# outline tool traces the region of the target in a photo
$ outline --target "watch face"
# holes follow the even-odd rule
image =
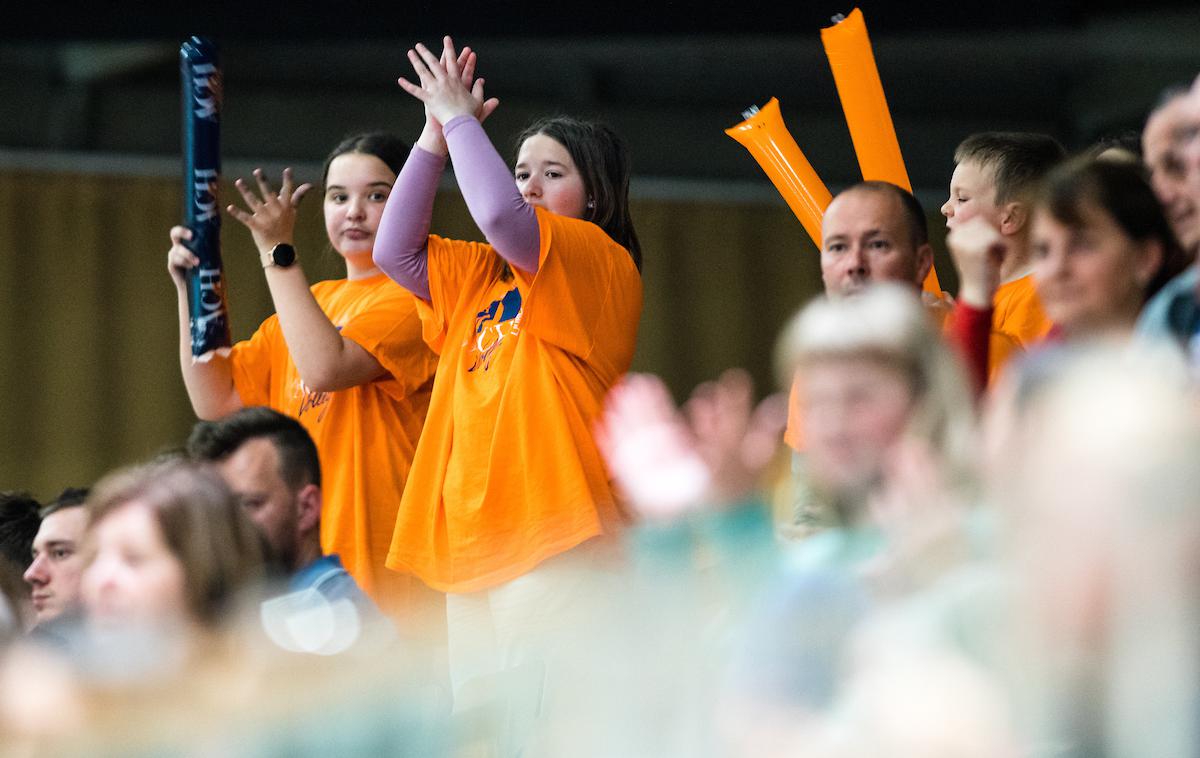
[[[282,243],[275,246],[272,251],[272,257],[275,265],[281,267],[288,267],[294,263],[296,257],[295,248],[291,245]]]

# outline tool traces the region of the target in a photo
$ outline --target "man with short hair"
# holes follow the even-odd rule
[[[32,545],[32,561],[23,576],[32,589],[32,600],[35,616],[34,634],[51,633],[49,629],[75,616],[79,608],[79,584],[85,561],[81,548],[88,523],[88,514],[84,506],[88,490],[80,488],[68,488],[41,511],[41,523]]]
[[[1033,280],[1031,254],[1028,239],[1032,195],[1045,175],[1066,157],[1065,149],[1049,135],[1021,132],[981,132],[969,136],[960,143],[953,156],[956,164],[950,183],[949,199],[940,207],[948,230],[952,233],[974,219],[981,218],[997,231],[1002,242],[1003,254],[999,267],[999,281],[989,303],[969,303],[980,308],[993,307],[993,329],[1012,338],[1024,348],[1043,339],[1052,326],[1041,307]]]
[[[822,276],[827,296],[835,298],[854,294],[872,282],[892,281],[910,284],[919,289],[933,264],[933,251],[929,243],[924,212],[915,197],[897,186],[882,181],[867,181],[852,186],[833,199],[823,215],[821,262]]]
[[[320,517],[322,502],[320,463],[315,445],[305,428],[296,420],[265,407],[248,407],[215,421],[200,421],[193,429],[186,446],[191,457],[212,462],[245,506],[247,513],[261,531],[276,559],[289,574],[291,590],[316,589],[329,600],[347,598],[374,614],[379,613],[342,565],[338,555],[323,555],[320,544]]]

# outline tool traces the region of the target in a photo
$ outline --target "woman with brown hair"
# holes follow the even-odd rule
[[[131,626],[216,628],[241,591],[264,579],[265,567],[262,539],[237,499],[215,470],[182,460],[138,466],[114,472],[100,482],[86,505],[90,511],[89,542],[92,553],[80,587],[89,623],[93,628],[112,629]]]

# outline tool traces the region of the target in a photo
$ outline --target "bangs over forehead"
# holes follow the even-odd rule
[[[1038,183],[1051,169],[1066,157],[1065,149],[1054,138],[1043,134],[1019,132],[986,132],[970,135],[955,150],[954,159],[956,164],[970,162],[991,173],[995,191],[995,200],[997,204],[1019,199],[1035,190]]]

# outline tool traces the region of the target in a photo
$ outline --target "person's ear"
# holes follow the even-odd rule
[[[999,219],[1000,223],[998,231],[1005,237],[1011,237],[1021,232],[1026,226],[1029,217],[1028,209],[1024,203],[1017,201],[1012,201],[1001,207]]]
[[[919,287],[923,287],[925,281],[933,267],[934,261],[934,252],[931,244],[925,243],[917,248],[916,253],[916,283]]]
[[[322,499],[321,489],[319,485],[310,483],[301,488],[296,497],[297,507],[297,528],[303,534],[319,528]]]

